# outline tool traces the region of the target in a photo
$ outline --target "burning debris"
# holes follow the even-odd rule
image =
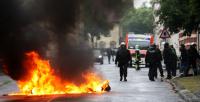
[[[48,60],[44,60],[35,52],[28,52],[30,53],[26,53],[26,57],[24,63],[24,67],[29,69],[29,76],[26,76],[25,79],[17,81],[18,86],[20,91],[19,93],[9,94],[12,95],[40,95],[59,94],[68,94],[87,93],[102,93],[108,91],[110,91],[109,81],[107,80],[103,82],[101,78],[93,73],[91,72],[87,72],[86,74],[82,75],[83,77],[86,81],[83,83],[79,85],[77,85],[69,81],[63,80],[57,76],[55,75],[54,70],[51,66]]]

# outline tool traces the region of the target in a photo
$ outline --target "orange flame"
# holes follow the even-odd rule
[[[12,95],[41,95],[60,94],[70,94],[89,93],[101,93],[105,92],[105,87],[107,87],[109,83],[109,81],[107,80],[103,82],[102,83],[102,79],[95,74],[93,73],[88,73],[82,76],[86,79],[86,82],[78,86],[70,82],[61,80],[61,79],[54,74],[54,70],[52,69],[48,60],[45,60],[41,59],[39,55],[35,52],[31,52],[26,54],[27,58],[25,62],[25,67],[30,69],[31,70],[30,77],[25,80],[21,80],[17,82],[20,91],[19,93],[9,94]]]

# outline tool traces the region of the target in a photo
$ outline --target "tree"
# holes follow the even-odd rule
[[[159,20],[158,22],[159,24],[163,24],[165,28],[170,29],[168,30],[172,33],[181,31],[179,30],[184,30],[184,34],[186,35],[190,35],[192,32],[193,31],[198,29],[198,25],[200,24],[200,20],[199,18],[200,14],[199,12],[200,8],[200,4],[198,0],[155,0],[159,2],[160,4],[160,9],[155,13],[159,16]]]
[[[124,16],[121,20],[121,24],[123,28],[123,31],[126,32],[131,32],[143,34],[146,33],[153,33],[153,28],[154,23],[153,10],[152,8],[142,7],[143,8],[135,9],[131,9],[127,11],[126,15],[124,15]]]
[[[199,19],[200,14],[199,10],[200,12],[200,4],[199,0],[190,0],[189,4],[190,2],[189,6],[190,10],[189,8],[190,12],[190,15],[192,20],[191,24],[194,24],[193,29],[197,30],[200,23],[200,17]]]

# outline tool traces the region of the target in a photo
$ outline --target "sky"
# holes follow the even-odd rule
[[[142,6],[144,2],[145,3],[146,1],[146,4],[149,8],[151,6],[150,3],[151,0],[133,0],[135,1],[134,4],[135,8],[138,8]]]

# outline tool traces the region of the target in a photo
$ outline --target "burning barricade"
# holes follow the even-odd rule
[[[85,82],[80,84],[81,85],[77,85],[69,81],[63,80],[57,76],[56,75],[48,60],[45,60],[40,57],[36,52],[28,52],[30,53],[26,53],[26,59],[23,65],[30,70],[30,75],[25,77],[23,80],[18,80],[17,83],[19,88],[19,92],[17,93],[12,93],[8,95],[43,95],[62,94],[72,94],[91,93],[102,93],[110,91],[111,89],[109,85],[109,81],[108,80],[102,81],[102,79],[98,76],[92,72],[88,72],[81,76],[85,79]]]

